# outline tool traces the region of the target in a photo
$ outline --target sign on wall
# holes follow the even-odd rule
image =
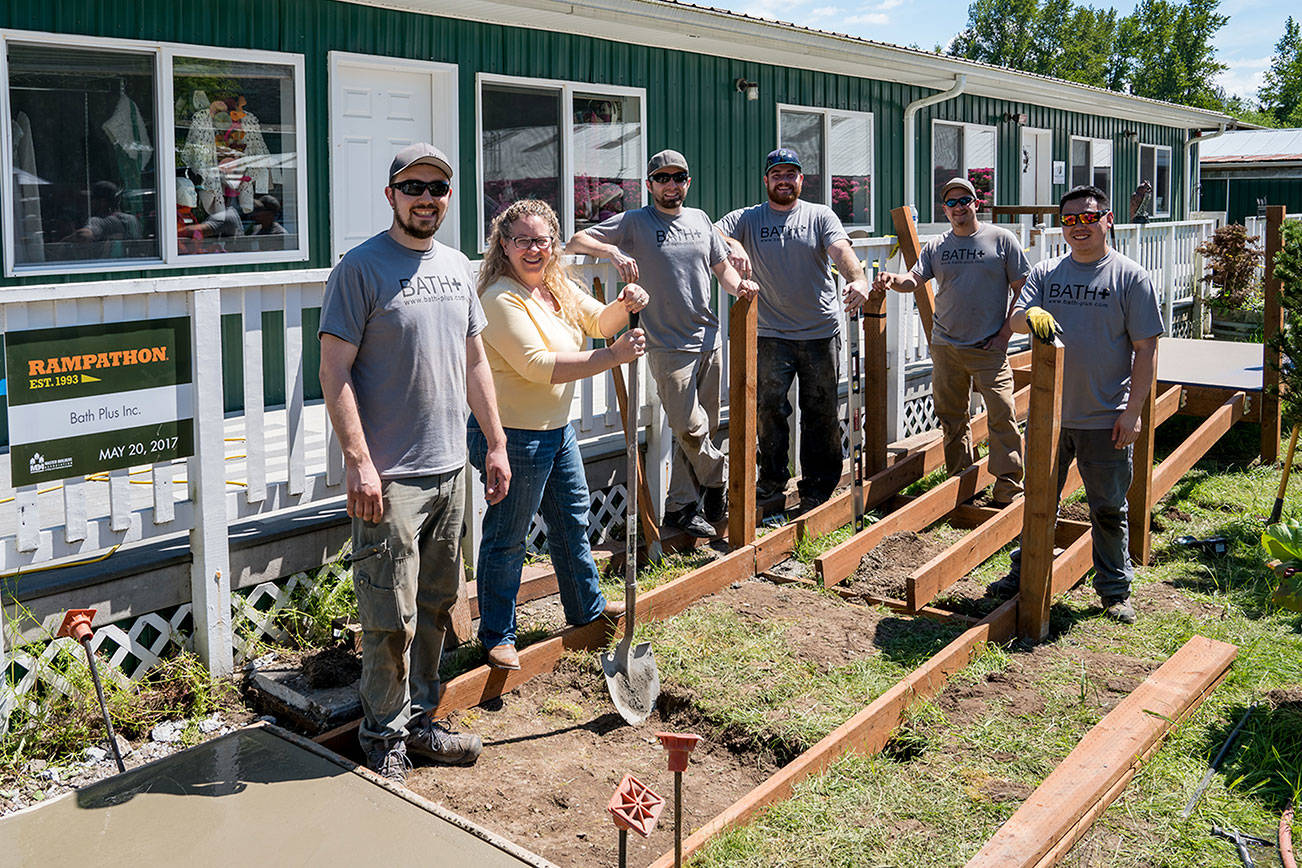
[[[190,322],[186,316],[162,319],[13,331],[5,334],[12,485],[18,486],[191,456],[194,448]]]
[[[1066,181],[1066,165],[1065,161],[1056,160],[1052,162],[1052,184],[1064,184]]]

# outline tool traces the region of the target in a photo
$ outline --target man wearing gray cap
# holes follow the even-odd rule
[[[392,162],[385,193],[393,212],[392,226],[349,251],[330,272],[322,305],[320,378],[328,411],[346,461],[347,512],[352,518],[352,570],[362,630],[363,670],[359,689],[365,718],[358,732],[371,769],[396,782],[405,782],[409,750],[438,764],[473,764],[482,748],[479,736],[452,733],[431,718],[441,693],[438,668],[461,578],[460,543],[465,492],[467,402],[488,439],[486,498],[492,504],[506,496],[510,474],[490,369],[479,335],[486,323],[465,256],[433,239],[450,206],[452,167],[434,146],[420,142],[400,150]]]
[[[653,204],[612,216],[596,226],[577,232],[567,245],[566,252],[610,259],[624,281],[636,281],[649,292],[650,302],[642,313],[649,365],[665,413],[676,442],[669,490],[664,507],[664,523],[698,537],[715,537],[713,525],[725,517],[725,456],[712,439],[719,427],[722,362],[718,319],[711,306],[711,272],[727,292],[745,299],[758,289],[752,281],[742,278],[728,260],[728,248],[704,211],[682,205],[691,183],[687,159],[675,150],[663,150],[649,159],[646,182]],[[697,505],[704,490],[703,516]]]
[[[933,402],[943,430],[946,465],[952,475],[971,465],[975,459],[969,426],[970,397],[973,384],[982,396],[989,417],[989,470],[996,479],[991,495],[996,507],[1006,504],[1022,493],[1023,465],[1021,436],[1016,426],[1012,372],[1006,349],[1013,330],[1008,315],[1030,269],[1018,238],[1009,230],[977,220],[978,198],[973,184],[958,176],[945,184],[940,196],[951,230],[925,244],[912,271],[902,274],[879,273],[874,285],[878,288],[912,293],[934,277],[938,279],[931,339]]]

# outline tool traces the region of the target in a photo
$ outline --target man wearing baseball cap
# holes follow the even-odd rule
[[[409,751],[441,765],[473,764],[482,749],[480,737],[450,732],[430,718],[440,698],[439,662],[461,579],[460,544],[465,496],[466,404],[470,406],[488,440],[486,499],[494,504],[506,496],[510,475],[491,373],[479,336],[486,323],[466,256],[433,239],[450,204],[452,169],[445,155],[425,142],[404,147],[392,161],[385,193],[393,212],[392,226],[349,251],[330,272],[322,305],[320,378],[328,411],[346,462],[347,511],[352,518],[352,570],[362,631],[363,669],[359,689],[364,715],[359,734],[369,767],[394,782],[405,782]]]
[[[879,273],[874,285],[879,288],[911,293],[933,278],[938,279],[931,341],[933,401],[943,431],[946,466],[951,475],[960,472],[975,461],[969,425],[970,396],[973,384],[982,396],[989,418],[989,470],[996,478],[991,495],[995,506],[1005,505],[1021,493],[1023,474],[1022,441],[1015,420],[1013,376],[1006,349],[1013,330],[1007,317],[1030,268],[1018,238],[1009,230],[977,220],[978,199],[974,186],[966,178],[955,177],[943,186],[940,199],[952,229],[924,245],[914,269],[904,274]]]
[[[768,201],[730,212],[715,224],[733,250],[733,263],[745,277],[753,273],[762,290],[758,297],[758,382],[759,452],[757,493],[762,501],[784,493],[788,480],[789,390],[794,380],[799,383],[802,476],[798,484],[802,512],[827,501],[841,477],[842,459],[838,405],[840,339],[837,288],[828,264],[833,261],[846,283],[845,309],[858,309],[869,293],[868,283],[840,220],[829,206],[802,201],[803,176],[799,155],[789,148],[778,148],[766,156],[764,177]]]
[[[713,439],[719,427],[722,365],[718,319],[711,306],[711,273],[728,293],[745,298],[755,294],[756,284],[740,275],[728,260],[728,248],[703,210],[683,206],[691,181],[687,159],[675,150],[662,150],[649,159],[646,184],[653,204],[612,216],[594,227],[575,233],[565,252],[610,259],[625,282],[637,281],[651,296],[642,313],[649,365],[665,413],[676,442],[669,490],[664,507],[664,523],[698,537],[716,537],[714,526],[725,517],[725,457]],[[704,492],[703,514],[698,506]]]

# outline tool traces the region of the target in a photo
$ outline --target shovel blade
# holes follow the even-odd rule
[[[644,722],[654,709],[660,688],[658,672],[650,643],[642,643],[632,647],[626,647],[625,654],[620,656],[618,649],[603,653],[601,657],[602,666],[613,703],[623,719],[631,725],[636,726]]]

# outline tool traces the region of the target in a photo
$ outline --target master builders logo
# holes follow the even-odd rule
[[[35,452],[29,461],[29,473],[36,474],[59,470],[65,470],[71,468],[73,463],[72,457],[66,457],[47,459],[39,452]]]

